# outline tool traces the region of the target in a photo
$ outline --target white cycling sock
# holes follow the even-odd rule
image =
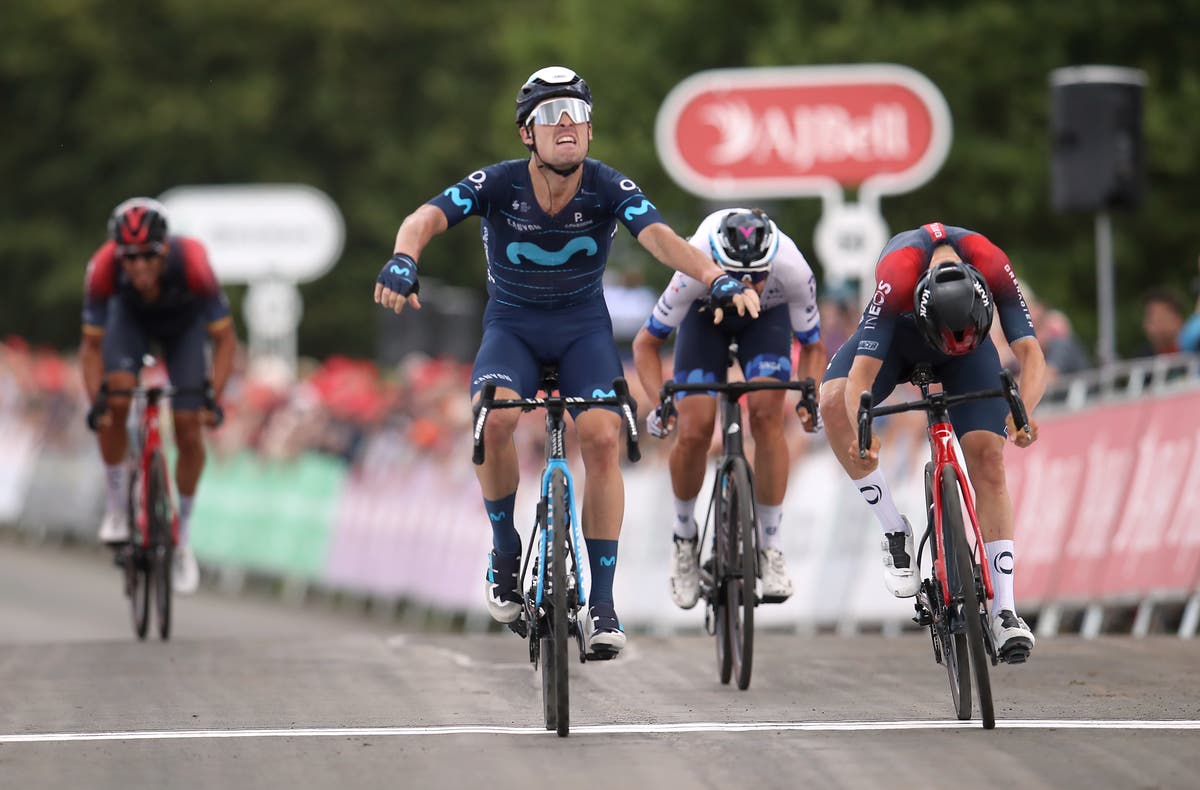
[[[780,538],[779,531],[782,519],[782,505],[773,506],[756,503],[756,508],[759,527],[759,550],[774,549],[779,549]]]
[[[1015,561],[1013,540],[997,540],[985,543],[985,555],[989,564],[994,596],[991,606],[991,614],[994,615],[1005,609],[1011,610],[1016,615],[1013,576]]]
[[[674,528],[674,535],[682,539],[691,540],[696,539],[698,532],[698,527],[694,518],[694,510],[697,497],[689,500],[683,500],[674,497],[676,517]]]
[[[106,504],[108,512],[124,513],[127,509],[127,500],[128,472],[125,463],[113,465],[105,464],[106,488]]]
[[[178,540],[180,545],[188,545],[190,520],[194,504],[195,495],[189,496],[179,495],[179,533]]]
[[[852,481],[858,489],[876,517],[885,533],[902,532],[911,532],[894,503],[891,493],[881,469],[877,468],[873,472],[860,479]]]

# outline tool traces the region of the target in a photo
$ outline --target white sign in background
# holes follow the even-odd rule
[[[311,186],[299,184],[252,184],[248,185],[211,185],[174,187],[159,197],[168,210],[172,231],[199,238],[206,246],[213,269],[222,283],[250,283],[269,279],[300,283],[315,280],[330,270],[340,257],[344,241],[344,221],[336,205],[326,194]]]

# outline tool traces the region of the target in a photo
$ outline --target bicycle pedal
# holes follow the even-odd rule
[[[506,624],[509,630],[521,637],[523,639],[528,638],[528,623],[523,616],[518,618],[518,619]]]
[[[603,646],[597,646],[586,654],[587,660],[594,661],[605,661],[614,659],[619,655],[620,650],[615,649]]]
[[[1001,662],[1015,665],[1025,663],[1028,659],[1032,650],[1032,645],[1027,640],[1021,639],[1019,640],[1010,640],[1010,642],[1015,642],[1015,644],[1010,644],[1000,651],[998,657]]]
[[[764,595],[758,597],[758,603],[769,604],[777,604],[782,603],[790,599],[790,595]]]

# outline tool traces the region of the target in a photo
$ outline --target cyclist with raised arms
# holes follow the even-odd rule
[[[227,299],[209,263],[206,250],[198,239],[169,234],[166,208],[156,200],[139,196],[123,202],[113,211],[108,224],[109,238],[90,259],[86,271],[80,363],[87,394],[93,405],[88,414],[88,425],[95,430],[106,473],[106,510],[99,532],[99,540],[116,546],[129,540],[126,459],[128,443],[126,424],[131,400],[124,394],[98,399],[102,383],[112,390],[129,390],[136,387],[144,356],[151,351],[151,341],[161,345],[171,385],[181,391],[172,398],[172,416],[178,456],[174,469],[178,494],[178,544],[173,554],[172,581],[177,593],[194,593],[199,581],[199,571],[189,541],[189,527],[196,489],[206,460],[201,426],[216,426],[222,418],[219,400],[229,376],[237,344]],[[211,339],[212,381],[206,391],[207,346]]]
[[[928,363],[948,395],[995,388],[1001,367],[997,350],[988,334],[995,309],[1007,341],[1020,365],[1019,392],[1030,416],[1045,390],[1045,361],[1011,263],[1002,250],[978,232],[932,222],[892,237],[876,264],[876,288],[855,333],[831,360],[822,389],[821,409],[830,446],[884,529],[882,545],[886,587],[897,597],[914,597],[920,582],[915,563],[914,541],[909,521],[899,513],[878,463],[879,441],[876,435],[865,458],[860,459],[855,425],[860,393],[871,390],[876,404],[882,402],[899,382],[907,380],[918,363]],[[991,629],[1000,655],[1022,661],[1034,645],[1034,635],[1016,612],[1013,590],[1013,511],[1006,484],[1003,457],[1005,437],[1023,449],[1037,440],[1037,424],[1030,420],[1030,433],[1017,431],[1003,399],[974,400],[951,407],[950,413],[976,497],[976,510],[994,586]]]
[[[634,362],[643,388],[650,393],[659,393],[663,380],[660,350],[666,338],[678,328],[674,357],[675,382],[726,382],[730,341],[737,340],[739,362],[745,379],[790,380],[792,337],[802,344],[795,378],[812,377],[819,386],[826,357],[821,337],[814,274],[796,244],[760,209],[733,208],[713,212],[700,223],[689,242],[760,295],[762,313],[754,320],[734,316],[715,326],[706,308],[706,287],[685,273],[676,273],[633,342]],[[702,393],[680,393],[676,404],[678,437],[668,457],[676,512],[670,582],[672,600],[681,608],[692,609],[699,597],[695,505],[703,484],[716,415],[716,397]],[[753,469],[764,601],[782,602],[794,591],[780,546],[780,528],[789,462],[784,430],[785,390],[764,390],[746,395],[750,429],[755,442]],[[662,424],[661,405],[647,416],[648,432],[664,438],[674,426]],[[816,431],[816,418],[798,407],[806,431]]]
[[[591,396],[608,392],[622,370],[602,289],[602,276],[618,220],[656,259],[703,282],[719,305],[752,315],[758,314],[758,297],[671,230],[635,182],[603,163],[587,156],[592,135],[592,95],[586,82],[569,68],[551,65],[532,74],[517,93],[515,120],[520,140],[531,153],[527,159],[508,160],[476,170],[408,215],[398,230],[393,253],[376,280],[374,302],[400,313],[407,304],[419,309],[417,266],[422,251],[433,237],[470,216],[479,216],[487,266],[488,299],[481,344],[472,370],[471,395],[476,399],[484,383],[495,382],[497,399],[535,396],[541,364],[558,364],[560,392],[565,396]],[[575,416],[586,477],[582,521],[592,581],[584,627],[589,653],[598,645],[611,654],[623,649],[626,639],[614,607],[612,588],[625,498],[617,448],[622,418],[612,409],[592,409]],[[522,544],[512,516],[520,473],[513,436],[520,412],[512,410],[489,414],[484,437],[486,461],[476,469],[494,538],[484,588],[489,612],[498,622],[513,622],[520,616],[519,565]]]

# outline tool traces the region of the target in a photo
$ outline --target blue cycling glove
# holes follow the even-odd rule
[[[709,302],[716,307],[727,308],[732,306],[734,296],[744,293],[747,289],[745,285],[727,273],[719,276],[713,280],[709,287]]]
[[[406,297],[411,294],[419,294],[419,286],[416,262],[411,256],[403,253],[396,253],[387,261],[376,280],[386,288]]]

